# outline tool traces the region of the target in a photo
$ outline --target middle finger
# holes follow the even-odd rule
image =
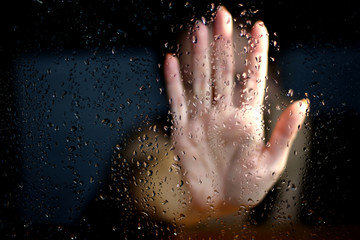
[[[224,104],[224,106],[229,106],[232,102],[232,93],[234,81],[234,65],[233,36],[233,22],[231,14],[224,8],[226,7],[221,7],[218,11],[216,15],[213,27],[214,41],[215,39],[214,46],[213,60],[214,62],[214,70],[215,98],[219,104]]]

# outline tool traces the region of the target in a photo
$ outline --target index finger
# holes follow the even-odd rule
[[[245,87],[244,91],[245,97],[243,99],[247,105],[258,106],[262,104],[264,99],[265,90],[267,73],[268,69],[268,55],[269,41],[268,32],[263,22],[258,20],[253,27],[251,31],[251,37],[248,48],[248,55],[246,60],[245,77]]]

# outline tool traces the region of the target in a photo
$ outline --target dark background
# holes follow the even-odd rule
[[[353,52],[346,78],[352,77],[353,81],[333,81],[332,88],[328,87],[325,92],[318,86],[320,82],[313,76],[312,85],[306,85],[302,91],[312,93],[310,97],[315,109],[311,114],[313,135],[310,139],[312,146],[312,155],[308,162],[306,193],[303,198],[302,220],[308,224],[331,224],[335,225],[358,224],[360,211],[356,201],[358,185],[357,172],[359,165],[356,138],[360,133],[358,110],[344,106],[331,106],[327,108],[321,108],[321,101],[333,97],[341,99],[343,93],[339,92],[336,96],[331,92],[342,84],[356,91],[360,89],[352,84],[358,80],[356,69],[360,69],[358,61],[360,42],[360,12],[355,1],[345,0],[334,3],[329,1],[297,1],[293,0],[247,1],[161,1],[112,1],[108,0],[98,1],[23,1],[15,0],[2,3],[1,11],[0,68],[0,145],[2,149],[0,153],[0,217],[0,232],[8,238],[12,237],[59,236],[87,236],[116,231],[110,229],[117,217],[110,215],[114,206],[110,199],[106,204],[95,201],[88,209],[81,221],[71,226],[31,226],[19,216],[15,200],[22,183],[18,163],[18,135],[14,120],[16,116],[12,83],[13,79],[12,66],[19,55],[29,52],[54,51],[63,51],[69,49],[86,49],[93,51],[100,49],[120,49],[127,46],[145,46],[154,48],[158,52],[160,57],[166,52],[175,50],[176,33],[191,23],[191,19],[198,19],[202,16],[211,17],[211,3],[225,5],[235,17],[246,9],[245,18],[260,19],[265,22],[270,33],[276,32],[277,37],[270,34],[271,39],[280,43],[280,51],[274,47],[270,47],[270,55],[276,58],[284,51],[306,47],[306,52],[320,64],[322,60],[314,52],[318,49],[327,49],[342,53],[347,46]],[[356,95],[352,95],[345,104],[352,101],[357,102]],[[331,64],[331,58],[323,64]],[[335,79],[343,80],[341,75]],[[320,55],[328,58],[332,55]],[[135,215],[133,221],[138,222]]]
[[[287,1],[200,1],[142,1],[138,0],[126,1],[111,1],[107,0],[99,1],[23,1],[15,0],[2,7],[2,51],[12,52],[16,50],[67,48],[90,47],[103,47],[119,46],[123,44],[142,44],[159,48],[165,42],[171,42],[180,27],[204,16],[211,16],[211,2],[215,7],[222,3],[236,16],[246,9],[246,18],[261,19],[266,22],[269,32],[276,32],[281,39],[281,44],[285,47],[292,43],[324,42],[329,43],[349,43],[358,42],[359,32],[358,22],[360,17],[354,1],[346,0],[335,3],[331,3],[324,1],[312,1],[308,0],[298,1],[293,0]]]

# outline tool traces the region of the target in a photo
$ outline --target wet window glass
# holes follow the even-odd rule
[[[357,201],[359,163],[356,150],[357,138],[360,133],[359,120],[360,102],[357,97],[360,85],[357,71],[360,67],[360,44],[359,11],[354,2],[346,0],[335,4],[323,1],[166,1],[122,0],[84,1],[77,0],[49,1],[11,1],[4,9],[8,14],[2,25],[0,79],[0,120],[1,157],[0,231],[2,239],[86,239],[90,238],[125,239],[264,239],[272,238],[281,239],[355,239],[358,233],[360,211]]]

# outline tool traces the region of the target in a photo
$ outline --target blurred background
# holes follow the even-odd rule
[[[51,1],[39,0],[25,1],[15,0],[3,4],[1,9],[0,70],[0,178],[0,234],[5,238],[94,238],[105,235],[116,237],[125,236],[132,238],[153,234],[171,234],[171,227],[150,228],[151,224],[128,208],[126,192],[115,186],[127,183],[126,169],[113,169],[114,163],[129,133],[141,124],[158,120],[167,112],[166,94],[162,80],[162,59],[165,52],[177,52],[176,35],[198,19],[210,21],[218,5],[224,4],[238,22],[261,19],[265,22],[270,34],[270,47],[271,67],[278,70],[274,81],[281,85],[283,95],[296,99],[307,95],[311,101],[311,134],[308,138],[310,155],[306,160],[305,189],[301,198],[301,220],[304,225],[345,227],[359,225],[360,208],[357,199],[359,161],[357,144],[360,131],[359,121],[360,101],[357,96],[360,89],[358,69],[360,69],[360,12],[354,1],[346,0],[340,2],[280,0],[256,1],[171,1],[114,0],[88,1],[75,0]]]

